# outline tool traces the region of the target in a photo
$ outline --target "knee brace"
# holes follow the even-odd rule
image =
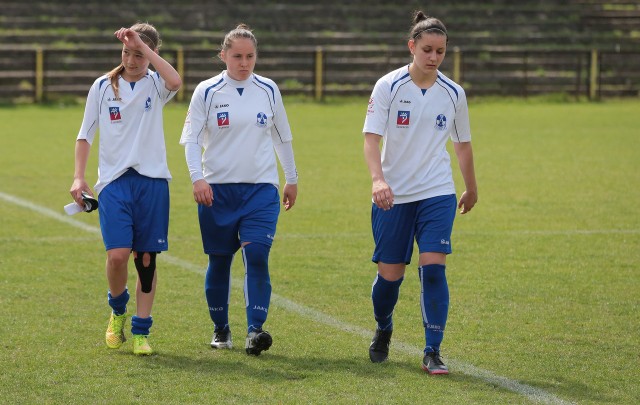
[[[137,254],[134,258],[135,267],[136,267],[141,285],[142,292],[146,293],[150,293],[152,289],[152,285],[156,267],[156,252],[137,252]],[[144,264],[144,254],[148,254],[150,259],[149,261],[149,265],[145,267]]]

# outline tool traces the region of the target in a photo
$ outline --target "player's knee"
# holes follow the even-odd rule
[[[111,249],[107,251],[107,259],[109,267],[119,269],[127,266],[129,260],[130,254],[130,249],[122,249],[118,248],[116,249]]]
[[[142,292],[146,293],[150,293],[152,289],[153,285],[153,281],[155,273],[156,267],[156,252],[138,252],[134,258],[134,262],[137,270]]]
[[[270,246],[265,245],[260,243],[249,243],[243,246],[244,255],[244,259],[247,265],[247,266],[251,266],[266,267],[268,264],[268,259],[270,250]]]

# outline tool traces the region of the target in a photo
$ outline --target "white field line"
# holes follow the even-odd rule
[[[498,386],[525,397],[533,402],[547,404],[570,404],[570,403],[544,390],[531,386],[497,375],[490,371],[478,368],[470,364],[448,358],[447,361],[452,369],[481,380],[494,386]],[[372,335],[372,330],[349,324],[321,312],[294,302],[277,294],[272,293],[272,301],[275,305],[310,319],[317,323],[320,322],[344,332],[348,332],[368,340]],[[33,203],[29,201],[0,191],[0,199],[33,211],[39,214],[88,232],[94,234],[100,235],[100,228],[86,224],[62,213],[62,206],[59,212]],[[197,274],[204,275],[206,270],[202,267],[170,255],[165,252],[157,257],[168,263]],[[419,357],[422,353],[422,348],[394,340],[393,345],[394,349],[398,349],[405,353]],[[241,280],[233,279],[231,284],[239,288],[244,284]]]

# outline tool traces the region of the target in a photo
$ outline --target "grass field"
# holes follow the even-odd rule
[[[470,102],[470,109],[480,201],[472,213],[456,218],[448,274],[451,293],[450,315],[442,351],[452,373],[445,378],[427,376],[419,367],[423,343],[416,258],[408,269],[396,313],[390,361],[380,365],[369,363],[367,349],[374,327],[369,289],[375,275],[370,232],[370,181],[362,154],[362,126],[367,99],[335,101],[323,104],[290,99],[287,103],[300,179],[298,204],[291,212],[282,213],[270,263],[274,296],[266,328],[274,335],[274,346],[258,358],[244,354],[245,313],[243,305],[241,260],[234,261],[231,320],[235,349],[216,352],[208,348],[212,330],[202,288],[207,257],[202,253],[195,207],[182,150],[178,142],[187,106],[171,104],[165,114],[169,164],[173,174],[169,252],[161,254],[151,342],[157,354],[147,358],[133,357],[130,342],[117,352],[106,349],[103,338],[109,312],[103,250],[96,213],[66,217],[61,207],[70,201],[74,140],[82,119],[83,107],[3,107],[0,115],[0,403],[361,403],[523,404],[528,403],[632,404],[640,402],[640,149],[638,145],[640,101],[592,103],[514,102]],[[97,152],[94,148],[88,171],[90,185],[95,183]],[[456,184],[462,185],[456,165]]]

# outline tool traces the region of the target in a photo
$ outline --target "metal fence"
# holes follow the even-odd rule
[[[524,97],[555,93],[590,99],[640,96],[640,52],[572,51],[536,51],[500,48],[496,49],[466,50],[451,49],[439,70],[463,86],[469,96],[509,96]],[[335,46],[322,47],[290,47],[260,50],[255,72],[275,80],[283,94],[303,94],[319,99],[329,95],[368,95],[377,79],[390,71],[411,61],[406,47],[366,46]],[[92,82],[119,62],[120,46],[65,47],[0,46],[0,101],[7,103],[36,102],[53,102],[65,99],[85,97]],[[184,84],[177,101],[186,101],[199,82],[218,73],[225,66],[218,60],[214,50],[200,47],[179,47],[163,49],[162,55],[180,71]]]

